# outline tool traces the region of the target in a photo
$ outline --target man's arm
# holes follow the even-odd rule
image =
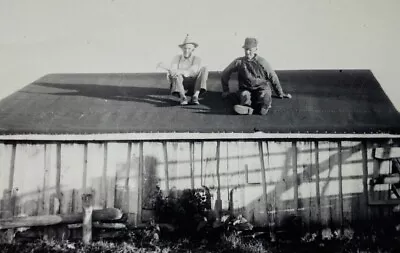
[[[236,59],[232,62],[222,71],[221,78],[222,89],[224,93],[228,93],[229,91],[229,81],[232,74],[233,73],[237,71],[238,61],[238,59]]]
[[[282,88],[278,77],[276,73],[272,68],[268,62],[264,59],[260,57],[258,60],[258,61],[262,66],[264,69],[266,76],[266,78],[270,80],[272,84],[273,88],[279,97],[283,97],[284,95],[283,89]]]
[[[168,69],[168,74],[173,77],[177,75],[178,73],[178,66],[180,58],[180,55],[178,55],[174,57],[171,62],[169,70]]]

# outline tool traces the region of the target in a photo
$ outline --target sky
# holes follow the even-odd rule
[[[0,0],[0,98],[8,95],[48,73],[154,72],[156,64],[161,61],[168,61],[179,52],[178,44],[182,42],[188,32],[200,45],[196,53],[202,57],[206,65],[212,70],[221,70],[237,56],[243,55],[242,45],[245,37],[254,36],[259,39],[259,53],[276,69],[371,69],[395,106],[400,111],[400,94],[398,86],[397,69],[400,56],[400,24],[398,16],[400,9],[400,1],[396,0],[377,1],[373,0],[251,0],[245,1],[229,0],[204,0],[200,1],[164,0],[132,0],[128,1],[116,0]]]

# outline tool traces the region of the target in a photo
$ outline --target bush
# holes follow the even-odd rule
[[[240,237],[235,235],[230,235],[228,236],[222,236],[221,240],[218,245],[218,249],[219,247],[221,253],[227,252],[254,253],[263,253],[272,252],[264,246],[262,242],[257,240],[247,242],[243,240],[244,239]]]
[[[177,234],[191,237],[198,234],[202,228],[211,223],[216,219],[211,209],[211,200],[209,192],[207,188],[202,188],[200,189],[186,189],[180,192],[172,189],[168,196],[163,196],[162,192],[159,190],[154,203],[155,215],[155,219],[157,223],[168,223],[174,226]]]
[[[138,248],[131,244],[124,243],[118,244],[107,242],[95,242],[88,245],[85,245],[81,243],[73,243],[66,241],[51,241],[41,240],[36,242],[28,243],[5,244],[0,247],[0,252],[4,252],[33,253],[52,252],[59,253],[71,253],[75,252],[80,253],[88,252],[99,253],[108,252],[129,253],[138,252]]]

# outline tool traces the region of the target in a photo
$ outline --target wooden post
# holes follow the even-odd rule
[[[365,213],[364,220],[368,221],[370,218],[370,209],[369,204],[370,200],[369,196],[368,179],[368,152],[367,148],[368,148],[367,142],[363,141],[362,144],[362,157],[363,177],[362,176],[363,183],[363,199],[362,197],[363,203],[363,208],[365,208]]]
[[[136,223],[137,225],[141,223],[142,223],[142,210],[143,202],[142,197],[143,199],[143,193],[144,167],[144,163],[143,146],[143,142],[139,142],[139,171],[137,180],[138,184],[138,197],[137,202],[138,200],[137,208],[137,212]]]
[[[343,234],[344,228],[343,229],[344,217],[344,212],[343,193],[343,186],[342,167],[343,158],[342,155],[342,144],[339,140],[338,145],[338,168],[339,188],[339,214],[340,230],[341,234]]]
[[[84,146],[84,158],[83,162],[84,166],[82,186],[83,191],[86,192],[87,184],[87,178],[88,162],[88,143],[85,143]]]
[[[169,177],[168,160],[168,155],[167,142],[165,141],[163,141],[162,146],[163,144],[164,160],[164,170],[166,183],[165,186],[165,196],[168,196],[169,192]]]
[[[190,146],[190,169],[191,185],[191,189],[194,189],[195,188],[194,171],[194,142],[191,141],[189,144]]]
[[[14,185],[15,164],[16,158],[16,144],[13,144],[12,147],[12,152],[10,166],[9,188],[9,193],[8,197],[9,197],[6,201],[8,207],[6,207],[7,209],[6,217],[11,217],[16,214],[15,192]]]
[[[321,216],[322,218],[321,211],[321,206],[320,179],[320,170],[319,151],[319,142],[317,141],[315,141],[315,166],[316,186],[316,194],[317,208],[316,213],[317,211],[317,221],[321,221]],[[319,238],[321,237],[322,233],[322,227],[321,222],[319,222],[318,229],[318,234]]]
[[[217,179],[217,198],[215,202],[215,209],[218,219],[221,218],[222,204],[221,195],[221,191],[220,172],[220,141],[217,141],[216,159],[217,165],[216,169]]]
[[[60,214],[62,209],[62,197],[63,197],[61,193],[61,149],[61,143],[57,143],[56,153],[56,163],[57,161],[56,167],[57,171],[56,172],[56,197],[54,198],[53,209],[53,214]]]
[[[266,171],[264,157],[263,142],[261,141],[258,142],[259,149],[259,153],[261,169],[261,177],[263,192],[263,199],[265,211],[266,213],[267,223],[270,228],[270,232],[273,233],[275,233],[274,229],[274,225],[275,221],[269,217],[269,212],[268,203],[267,190],[266,175]]]
[[[297,142],[293,141],[295,142],[292,142],[292,161],[293,171],[293,175],[294,201],[294,207],[296,216],[299,216],[299,196],[298,189],[299,185],[298,170],[298,156],[297,151],[298,153],[297,146]]]
[[[103,208],[107,208],[107,204],[108,198],[107,194],[108,190],[107,174],[107,170],[108,152],[108,143],[106,142],[104,143],[103,158],[103,167],[102,169],[103,171],[101,188],[102,187],[101,201],[102,201]]]
[[[92,223],[93,203],[93,196],[90,194],[85,194],[82,196],[83,212],[83,222],[82,226],[83,230],[83,237],[82,239],[84,244],[87,244],[91,242],[92,238]]]

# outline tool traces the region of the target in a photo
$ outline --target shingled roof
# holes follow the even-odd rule
[[[370,70],[287,70],[278,72],[284,90],[292,94],[292,100],[274,98],[272,108],[267,116],[253,115],[249,116],[235,115],[232,109],[232,101],[220,99],[220,73],[211,71],[209,78],[209,90],[200,102],[200,106],[176,106],[177,101],[169,95],[169,87],[164,73],[108,74],[48,74],[0,101],[0,134],[73,134],[162,132],[163,133],[179,132],[202,133],[250,133],[258,130],[267,133],[326,133],[335,134],[352,133],[357,134],[370,133],[381,133],[400,134],[400,115],[391,102]],[[237,81],[231,80],[231,87],[237,86]]]

